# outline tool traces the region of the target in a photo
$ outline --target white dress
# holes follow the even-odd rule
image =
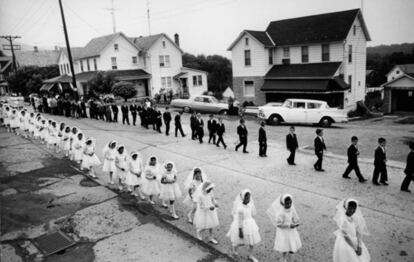
[[[251,206],[247,205],[240,205],[237,210],[235,215],[233,215],[238,217],[233,217],[233,221],[228,232],[226,236],[229,237],[233,245],[254,245],[260,242],[261,238],[259,233],[259,229],[252,215],[252,210]],[[243,238],[239,238],[239,219],[242,219],[242,224]]]
[[[56,144],[57,142],[57,132],[56,128],[55,128],[52,126],[49,127],[48,143],[51,144]]]
[[[63,133],[62,142],[62,146],[63,150],[68,151],[70,150],[70,133],[65,132]]]
[[[179,186],[176,181],[172,183],[163,184],[161,181],[161,187],[160,198],[163,200],[176,200],[181,197],[182,194],[180,189]],[[171,172],[166,171],[162,176],[167,182],[172,181],[176,178],[176,174]]]
[[[18,128],[19,126],[19,118],[17,114],[12,114],[14,113],[10,114],[10,127],[13,128]]]
[[[184,204],[189,207],[194,207],[195,203],[193,198],[193,194],[195,193],[197,189],[202,183],[201,181],[193,180],[192,179],[190,186],[189,185],[189,190],[190,190],[192,195],[190,196],[189,192],[187,190],[186,194],[187,192],[186,196],[183,201]]]
[[[128,164],[129,166],[129,171],[128,171],[126,176],[125,183],[130,186],[137,186],[142,184],[142,176],[141,178],[142,170],[142,161],[139,159],[133,160],[131,159]]]
[[[126,153],[125,152],[122,154],[117,153],[115,159],[116,166],[117,166],[115,175],[115,179],[121,179],[121,180],[124,184],[128,171],[128,158]]]
[[[10,111],[5,111],[4,114],[4,123],[6,126],[10,126]]]
[[[361,256],[358,256],[355,251],[345,240],[344,235],[345,234],[353,241],[351,242],[357,243],[357,239],[356,235],[357,229],[355,224],[352,218],[343,216],[341,220],[341,224],[340,228],[333,233],[336,235],[336,239],[334,247],[333,256],[333,262],[370,262],[370,255],[364,243],[361,240],[361,247],[362,251]]]
[[[85,144],[84,141],[77,139],[76,139],[73,144],[73,160],[76,161],[81,161],[83,156],[83,152]]]
[[[115,148],[113,149],[108,149],[104,154],[104,161],[102,171],[107,172],[111,172],[115,173],[116,171],[115,159],[117,154],[118,154]]]
[[[218,216],[217,212],[217,208],[214,208],[214,210],[210,210],[210,207],[214,207],[214,195],[211,193],[207,194],[203,192],[194,196],[194,200],[197,204],[197,208],[194,216],[193,223],[197,230],[208,229],[217,227],[219,224]]]
[[[302,245],[299,234],[296,228],[290,229],[292,228],[284,228],[276,227],[276,236],[275,240],[274,249],[279,252],[296,252],[300,249]],[[285,210],[276,216],[276,221],[277,225],[287,225],[296,224],[300,222],[294,217],[292,210],[287,211]]]
[[[88,169],[94,166],[100,165],[101,163],[95,152],[94,146],[92,145],[85,145],[85,147],[83,153],[81,168],[82,169]],[[90,155],[91,154],[93,155]]]
[[[34,133],[35,129],[34,118],[29,118],[28,125],[29,123],[28,127],[28,131],[31,133]]]
[[[159,195],[160,193],[160,183],[158,177],[159,176],[160,176],[159,172],[159,168],[158,165],[156,166],[147,166],[145,170],[144,169],[144,174],[142,192],[146,195]]]

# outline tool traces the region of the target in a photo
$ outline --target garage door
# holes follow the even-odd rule
[[[395,110],[398,111],[407,111],[414,112],[414,89],[413,91],[401,90],[394,90],[392,93],[392,99],[396,101],[395,106],[396,106]]]

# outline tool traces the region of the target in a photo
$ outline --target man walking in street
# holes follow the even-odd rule
[[[125,124],[125,122],[129,125],[130,125],[129,120],[129,113],[128,106],[126,105],[122,105],[121,107],[122,119],[122,123]]]
[[[240,119],[240,124],[237,128],[237,133],[239,137],[239,144],[235,147],[235,151],[238,151],[238,148],[242,146],[243,146],[243,153],[248,153],[247,149],[246,151],[247,145],[247,138],[248,132],[246,127],[244,123],[245,123],[245,121],[244,119]]]
[[[259,145],[259,156],[262,157],[267,157],[267,153],[266,155],[267,149],[267,139],[265,127],[265,123],[263,120],[260,124],[258,139]]]
[[[357,146],[358,140],[359,139],[355,136],[354,135],[351,139],[351,143],[352,143],[349,147],[347,152],[348,158],[348,166],[345,171],[343,175],[343,178],[348,179],[350,179],[349,175],[352,170],[354,170],[359,180],[359,182],[363,183],[367,181],[366,180],[361,174],[358,164],[358,158],[359,154],[360,154]]]
[[[181,121],[181,115],[184,113],[180,112],[178,112],[180,113],[176,115],[174,120],[175,122],[175,137],[177,137],[177,134],[179,130],[180,132],[183,138],[184,137],[186,136],[183,131]]]
[[[316,131],[317,136],[314,140],[314,144],[315,154],[317,156],[317,160],[315,164],[314,165],[315,170],[318,171],[322,172],[325,171],[322,167],[323,158],[323,154],[326,149],[326,147],[323,136],[323,130],[318,128]]]
[[[136,126],[137,112],[137,108],[135,104],[131,104],[129,107],[129,109],[133,118],[132,122],[134,126]]]
[[[411,151],[410,152],[407,157],[407,161],[405,170],[404,171],[405,175],[406,175],[401,185],[401,191],[408,192],[412,192],[409,190],[409,186],[412,180],[413,182],[414,180],[414,142],[410,142],[409,147]]]
[[[287,159],[288,164],[291,165],[295,165],[295,155],[296,151],[298,148],[298,144],[297,137],[295,133],[295,127],[293,126],[291,126],[289,130],[290,131],[289,134],[286,135],[286,144],[287,148],[290,152],[290,154],[288,158]]]
[[[216,145],[218,147],[220,146],[220,142],[221,142],[225,150],[227,147],[223,139],[223,136],[225,132],[225,126],[223,122],[221,117],[219,117],[219,123],[217,125],[217,135],[218,137]]]
[[[157,130],[160,134],[161,133],[162,119],[162,114],[161,112],[155,104],[154,108],[154,112],[155,120],[156,132]]]
[[[379,145],[375,151],[374,167],[373,178],[373,184],[376,185],[381,185],[377,182],[380,175],[380,183],[384,185],[388,185],[387,181],[388,181],[387,171],[386,164],[387,161],[385,148],[386,144],[386,142],[385,138],[380,137],[378,140]]]
[[[200,113],[197,114],[196,123],[196,130],[197,136],[201,145],[203,143],[204,131],[204,123]]]
[[[166,136],[169,136],[170,124],[170,123],[172,119],[171,115],[169,111],[169,107],[167,106],[164,113],[163,114],[163,119],[166,127],[166,131],[165,132]]]
[[[197,120],[197,116],[195,112],[193,112],[190,118],[190,122],[191,134],[192,140],[195,140],[197,137],[197,127],[198,125]]]
[[[207,125],[209,133],[209,139],[208,141],[209,145],[212,139],[214,145],[215,143],[216,145],[216,140],[217,124],[216,119],[215,121],[214,116],[212,113],[209,117],[210,119],[208,121]]]
[[[111,107],[113,114],[113,121],[117,123],[118,121],[118,114],[119,110],[117,105],[114,102]]]

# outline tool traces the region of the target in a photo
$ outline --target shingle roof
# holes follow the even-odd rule
[[[163,34],[157,34],[155,35],[148,36],[142,37],[144,36],[136,37],[129,37],[130,40],[140,48],[144,50],[148,50],[159,38],[163,36]]]
[[[71,49],[71,53],[73,60],[76,60],[82,57],[83,51],[83,47],[72,47]],[[68,55],[67,48],[61,48],[62,52],[64,52],[67,57]]]
[[[409,74],[414,74],[414,64],[397,64],[399,65],[395,65],[398,66],[404,73]]]
[[[265,31],[261,31],[245,30],[246,32],[250,34],[265,46],[274,46],[273,42],[272,41],[269,37]]]
[[[42,67],[43,66],[54,65],[58,64],[59,51],[51,50],[40,50],[36,52],[34,51],[15,51],[16,60],[19,66],[38,66]]]
[[[66,74],[64,75],[56,76],[56,77],[48,79],[43,81],[43,83],[49,83],[64,82],[71,83],[72,81],[72,77]]]
[[[326,78],[324,79],[332,78],[340,66],[342,62],[325,62],[323,63],[314,63],[300,64],[278,65],[274,65],[268,72],[265,77],[267,79],[292,79],[297,78],[295,79],[304,78]]]

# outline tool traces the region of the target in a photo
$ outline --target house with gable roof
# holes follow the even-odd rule
[[[89,88],[87,83],[91,79],[100,71],[104,71],[112,75],[116,80],[134,82],[138,92],[137,96],[152,96],[165,90],[172,90],[174,94],[184,97],[195,96],[207,91],[207,73],[199,70],[183,67],[182,62],[182,56],[183,52],[179,46],[179,36],[175,33],[175,40],[170,39],[165,33],[143,37],[128,37],[121,32],[112,34],[91,39],[84,47],[76,47],[71,49],[78,90],[77,90],[80,95],[88,94]],[[67,50],[62,48],[59,58],[59,69],[63,80],[68,81],[66,76],[71,75]],[[59,78],[52,81],[54,82],[59,81]]]
[[[240,101],[252,101],[259,106],[269,102],[281,102],[288,98],[302,98],[317,99],[327,101],[330,106],[346,107],[355,105],[357,101],[365,99],[366,42],[371,40],[361,10],[355,9],[345,11],[274,21],[263,31],[243,30],[228,48],[232,53],[233,87],[236,99]]]

